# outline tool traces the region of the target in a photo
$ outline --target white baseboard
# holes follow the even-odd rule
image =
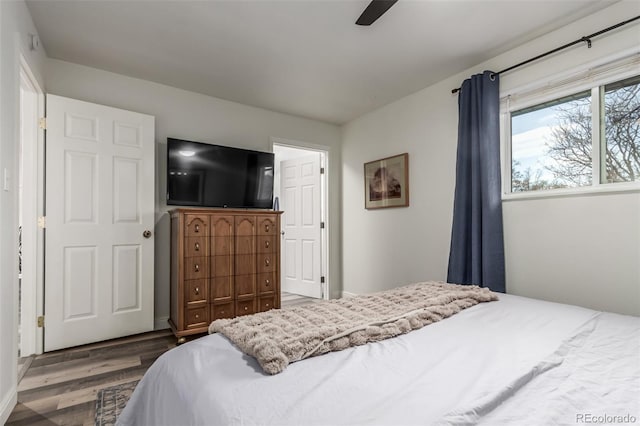
[[[158,317],[154,319],[154,330],[162,330],[170,328],[169,325],[168,321],[169,317],[165,316],[166,317]]]
[[[17,401],[17,388],[13,386],[10,390],[0,403],[0,424],[4,425],[8,419],[11,413],[16,405]]]
[[[343,291],[341,293],[341,297],[344,298],[352,297],[357,296],[357,294],[349,292]]]

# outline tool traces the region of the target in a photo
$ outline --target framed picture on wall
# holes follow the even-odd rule
[[[369,162],[364,164],[365,209],[373,209],[393,207],[405,207],[409,206],[409,166],[408,153],[398,155]]]

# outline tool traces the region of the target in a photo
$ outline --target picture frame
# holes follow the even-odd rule
[[[396,207],[409,207],[409,158],[408,153],[401,154],[365,163],[364,166],[364,177],[365,209],[374,209]]]

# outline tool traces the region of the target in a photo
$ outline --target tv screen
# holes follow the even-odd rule
[[[168,138],[167,143],[167,204],[172,205],[239,208],[271,208],[273,196],[274,154],[270,153]]]

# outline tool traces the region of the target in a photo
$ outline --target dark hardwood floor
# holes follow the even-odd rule
[[[7,426],[30,425],[94,425],[95,407],[95,398],[98,390],[115,385],[140,379],[156,358],[169,349],[175,346],[176,339],[168,329],[44,354],[35,357],[18,386],[18,402],[7,422]]]
[[[308,303],[312,303],[321,301],[323,299],[318,299],[285,292],[282,292],[281,297],[281,307],[284,308],[300,305]]]
[[[149,367],[162,353],[175,346],[177,340],[169,330],[162,330],[48,353],[23,359],[26,371],[19,382],[18,391],[18,402],[7,422],[7,426],[83,425],[93,426],[95,421],[95,401],[97,392],[104,388],[140,379]],[[282,294],[282,308],[291,307],[320,300],[287,293]],[[191,340],[202,336],[192,336]]]

